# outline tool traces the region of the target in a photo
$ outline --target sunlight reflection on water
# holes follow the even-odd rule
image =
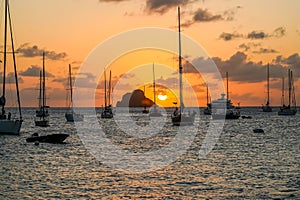
[[[258,112],[254,109],[241,109],[244,113],[253,117],[252,119],[242,119],[230,121],[226,121],[222,134],[212,152],[202,159],[198,159],[198,153],[207,130],[208,118],[204,116],[197,120],[201,127],[188,151],[174,162],[165,168],[151,172],[138,174],[121,172],[110,168],[97,161],[85,148],[77,135],[74,125],[70,123],[65,123],[64,110],[60,109],[52,109],[51,127],[45,128],[34,128],[33,117],[34,110],[28,109],[24,116],[25,120],[21,136],[0,136],[0,153],[1,157],[0,174],[0,199],[23,199],[27,198],[42,199],[48,198],[77,199],[100,199],[125,198],[140,199],[151,198],[180,199],[184,198],[197,199],[209,198],[216,199],[232,198],[247,199],[266,199],[283,198],[300,199],[300,176],[299,178],[300,139],[299,128],[300,116],[288,117],[277,116],[277,112],[269,113]],[[171,124],[165,126],[162,132],[154,137],[141,140],[118,132],[116,127],[110,126],[106,136],[120,147],[129,151],[138,152],[154,151],[169,143],[175,135],[174,128]],[[51,144],[43,144],[35,145],[31,143],[26,143],[25,138],[35,132],[42,134],[51,132],[56,133],[68,132],[70,136],[64,144],[55,145]],[[261,134],[253,133],[253,128],[263,128],[265,132]]]

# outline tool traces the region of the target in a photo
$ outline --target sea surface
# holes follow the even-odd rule
[[[271,113],[262,113],[259,108],[242,108],[240,114],[253,117],[250,119],[227,120],[213,149],[203,158],[199,159],[199,151],[206,134],[210,120],[209,116],[198,115],[195,122],[199,124],[194,137],[187,149],[172,162],[163,167],[145,172],[124,171],[106,164],[96,157],[87,149],[78,132],[74,123],[67,123],[64,117],[65,109],[50,108],[51,119],[49,128],[34,127],[34,109],[26,108],[23,110],[24,120],[20,136],[14,136],[0,135],[0,199],[160,199],[300,199],[300,111],[294,116],[278,116],[276,111]],[[84,124],[99,124],[103,127],[106,137],[120,148],[129,152],[149,152],[158,150],[169,144],[176,136],[178,128],[171,125],[170,119],[166,118],[163,128],[156,135],[149,130],[149,118],[138,112],[128,114],[123,120],[135,120],[137,126],[129,127],[127,131],[136,134],[140,134],[136,127],[148,127],[146,132],[141,132],[141,138],[126,134],[118,128],[119,125],[111,120],[98,120],[98,122],[89,122],[91,113],[86,112]],[[27,143],[25,139],[34,133],[41,135],[55,133],[70,133],[64,144]],[[85,134],[93,137],[96,133],[88,128]],[[253,133],[254,128],[262,128],[265,133]],[[183,129],[187,133],[193,129]],[[152,135],[147,138],[147,131]],[[167,162],[169,155],[164,155]],[[108,152],[112,155],[116,152]]]

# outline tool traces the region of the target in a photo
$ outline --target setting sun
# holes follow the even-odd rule
[[[164,101],[166,100],[168,96],[167,95],[159,94],[158,97],[159,100]]]

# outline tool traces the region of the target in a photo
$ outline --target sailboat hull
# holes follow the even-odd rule
[[[85,120],[84,119],[84,115],[79,114],[75,113],[67,113],[66,112],[65,117],[68,122],[81,121]]]
[[[262,109],[263,112],[272,112],[272,107],[265,105],[267,106],[263,106]]]
[[[22,120],[13,120],[4,119],[0,120],[0,134],[17,135],[21,134],[20,133],[20,129],[22,124]]]
[[[278,115],[289,116],[294,115],[298,112],[297,111],[296,109],[285,108],[281,108],[279,112],[278,110]]]
[[[191,115],[189,116],[178,114],[180,115],[172,116],[172,122],[173,126],[189,126],[193,125],[195,119],[195,115]]]
[[[35,122],[35,126],[46,127],[50,126],[49,125],[49,120],[47,119],[36,119]]]

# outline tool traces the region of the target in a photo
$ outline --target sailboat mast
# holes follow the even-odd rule
[[[46,76],[45,73],[45,52],[43,52],[43,69],[42,69],[43,71],[42,76],[43,74],[42,79],[43,77],[42,84],[42,100],[43,106],[42,104],[43,114],[44,117],[46,102],[46,91],[45,76]]]
[[[227,95],[226,93],[227,99],[229,99],[229,90],[228,77],[228,72],[226,72],[226,85]]]
[[[72,77],[71,66],[69,63],[69,80],[70,94],[70,99],[71,105],[69,106],[73,107],[73,95],[72,86],[73,88]]]
[[[153,93],[154,97],[153,95],[154,101],[154,105],[156,105],[156,89],[155,76],[154,63],[153,64]]]
[[[104,71],[104,94],[105,108],[107,107],[107,98],[106,95],[107,97],[107,93],[106,80],[106,71]]]
[[[294,86],[293,82],[294,84],[293,79],[293,73],[291,70],[291,83],[292,97],[292,103],[294,108],[296,108],[296,99]]]
[[[284,90],[285,89],[284,86],[284,77],[282,77],[282,105],[286,104],[285,103]]]
[[[288,73],[288,86],[289,88],[288,89],[289,91],[288,96],[289,94],[288,99],[288,106],[292,105],[291,104],[291,72],[289,68]]]
[[[208,84],[206,84],[206,98],[207,106],[209,103],[208,90]]]
[[[267,70],[267,105],[269,105],[270,101],[270,90],[269,75],[269,65],[268,63]]]
[[[5,13],[4,20],[5,18],[4,31],[4,52],[3,69],[4,67],[3,74],[3,84],[2,95],[1,100],[3,100],[2,105],[2,115],[6,114],[5,113],[4,106],[5,108],[5,91],[6,87],[5,89],[6,75],[6,65],[7,49],[7,21],[8,5],[8,0],[5,0],[5,6],[4,4],[5,9]]]
[[[108,88],[108,105],[110,105],[111,97],[111,78],[112,74],[110,70],[109,82],[108,85],[109,83]]]
[[[42,106],[42,71],[40,71],[40,75],[39,90],[39,108],[43,107]]]
[[[17,96],[18,107],[20,116],[21,121],[22,119],[21,104],[20,97],[18,81],[17,68],[16,63],[16,59],[15,55],[14,46],[13,34],[11,18],[9,6],[8,4],[7,10],[8,8],[8,13],[10,29],[11,44],[12,48],[13,63],[14,67],[14,71],[15,81]]]
[[[181,48],[181,29],[180,25],[181,27],[180,16],[180,8],[178,5],[178,31],[179,43],[179,47],[178,51],[179,53],[178,57],[179,63],[179,85],[180,89],[179,87],[180,92],[179,90],[180,100],[180,113],[182,112],[183,106],[183,98],[182,89],[183,91],[182,84],[182,65]]]

